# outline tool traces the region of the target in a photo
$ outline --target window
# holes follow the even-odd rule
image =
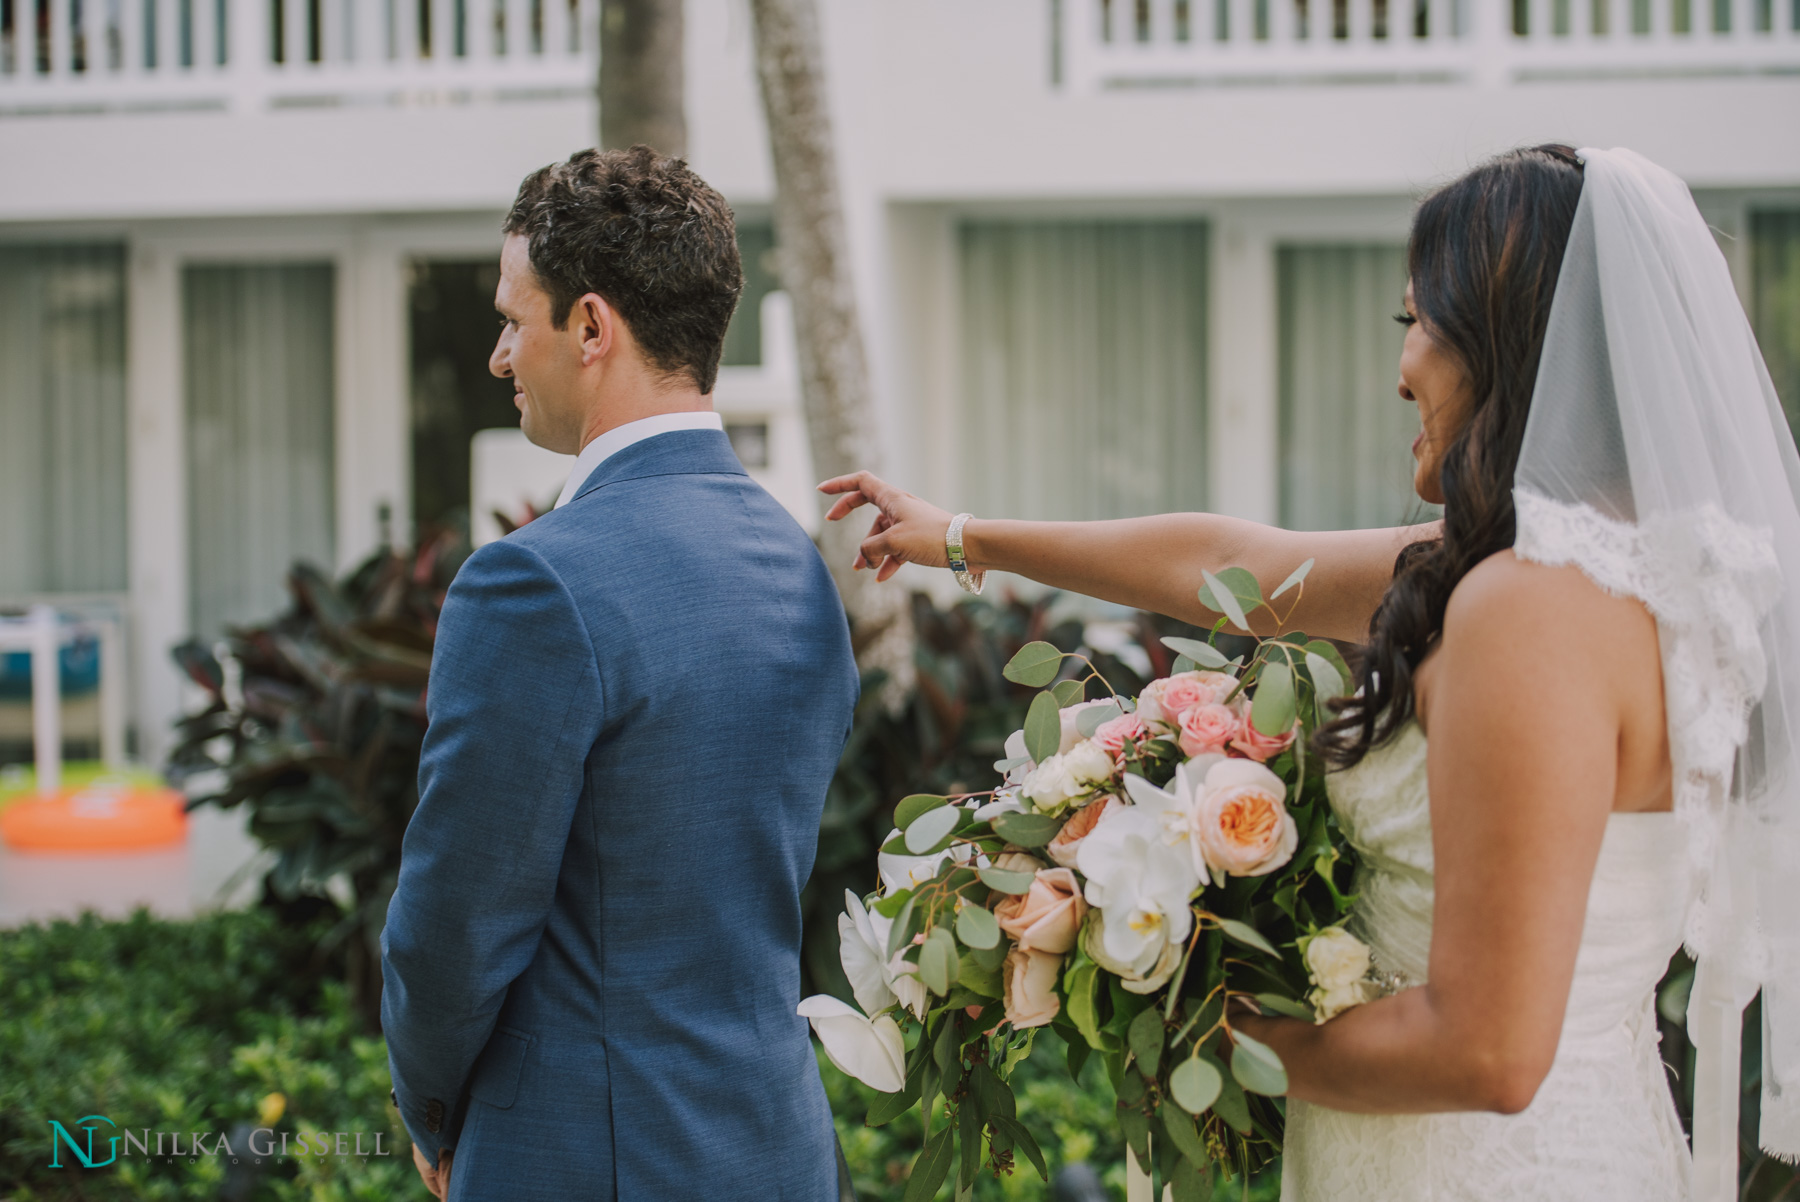
[[[725,366],[760,366],[762,362],[762,336],[761,307],[764,297],[780,288],[776,267],[776,257],[773,227],[768,221],[747,220],[737,223],[737,236],[745,285],[725,339],[721,364]]]
[[[1281,524],[1294,530],[1326,530],[1388,526],[1437,516],[1412,492],[1413,464],[1409,446],[1418,428],[1417,411],[1397,395],[1398,364],[1404,329],[1391,319],[1402,307],[1406,283],[1405,249],[1399,246],[1286,246],[1278,250]]]
[[[121,245],[0,246],[0,549],[0,596],[53,592],[121,592],[127,588],[125,349],[125,253]]]
[[[1757,340],[1791,427],[1800,432],[1800,210],[1756,212],[1751,216],[1752,314]]]
[[[958,458],[966,504],[979,513],[1038,519],[1096,519],[1205,508],[1207,498],[1207,227],[1194,221],[979,222],[966,223],[960,231],[963,413],[960,429],[936,432],[938,445]]]
[[[288,603],[287,574],[297,559],[334,570],[334,421],[333,268],[328,264],[192,265],[183,272],[189,518],[190,618],[194,633],[214,637],[224,625],[267,619]]]

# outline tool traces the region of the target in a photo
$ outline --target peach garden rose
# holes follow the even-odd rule
[[[1057,864],[1070,869],[1076,868],[1078,851],[1082,842],[1106,813],[1121,804],[1116,798],[1107,795],[1075,812],[1043,850]]]
[[[1211,767],[1196,799],[1192,823],[1200,854],[1218,883],[1223,884],[1226,876],[1260,876],[1274,871],[1290,860],[1298,844],[1298,829],[1285,804],[1286,786],[1280,778],[1259,763],[1241,759],[1226,759]]]
[[[1073,947],[1088,906],[1073,871],[1065,866],[1039,870],[1027,894],[1007,896],[994,910],[1001,928],[1020,948],[1058,954],[1065,953]]]
[[[1295,741],[1292,730],[1276,736],[1265,735],[1256,729],[1251,719],[1249,707],[1245,707],[1239,718],[1238,729],[1229,745],[1245,756],[1260,763],[1264,762],[1287,749]]]
[[[1061,1010],[1056,991],[1056,984],[1065,956],[1020,946],[1013,948],[1006,956],[1002,969],[1004,1011],[1007,1022],[1019,1029],[1048,1025]]]

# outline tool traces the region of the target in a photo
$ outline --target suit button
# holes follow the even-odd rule
[[[426,1111],[426,1129],[435,1135],[441,1129],[443,1117],[443,1105],[439,1099],[428,1099]]]

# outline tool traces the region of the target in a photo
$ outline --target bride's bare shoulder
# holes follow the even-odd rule
[[[1656,622],[1639,600],[1609,593],[1575,566],[1551,566],[1526,560],[1507,549],[1491,555],[1466,574],[1453,591],[1446,610],[1442,633],[1447,648],[1454,642],[1479,655],[1484,652],[1526,656],[1555,672],[1554,659],[1563,658],[1571,668],[1612,667],[1644,660],[1658,663]]]

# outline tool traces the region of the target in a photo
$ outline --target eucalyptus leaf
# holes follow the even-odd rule
[[[1236,1044],[1231,1062],[1233,1076],[1248,1091],[1271,1096],[1284,1096],[1288,1089],[1288,1078],[1280,1057],[1273,1049],[1249,1036],[1234,1030],[1233,1037]]]
[[[1293,671],[1283,662],[1267,662],[1258,673],[1256,694],[1252,706],[1252,723],[1257,731],[1268,736],[1277,736],[1288,733],[1292,728],[1296,714]]]
[[[1193,661],[1198,665],[1211,669],[1223,668],[1228,662],[1223,654],[1210,644],[1199,640],[1173,636],[1168,636],[1159,640],[1166,646]]]
[[[1083,700],[1085,695],[1085,683],[1077,678],[1057,682],[1048,690],[1054,697],[1059,708],[1067,708]]]
[[[1007,680],[1030,687],[1041,688],[1053,681],[1060,669],[1064,654],[1050,643],[1042,641],[1033,641],[1025,645],[1012,657],[1003,670],[1003,674]]]
[[[1221,613],[1241,630],[1249,632],[1249,624],[1242,607],[1227,585],[1210,572],[1203,570],[1204,587],[1200,590],[1199,601],[1208,608]]]
[[[1314,558],[1309,558],[1304,562],[1269,596],[1271,600],[1278,598],[1290,589],[1302,583],[1315,564]]]
[[[1132,1022],[1127,1032],[1127,1042],[1137,1062],[1139,1071],[1148,1079],[1155,1079],[1159,1069],[1165,1034],[1159,1008],[1153,1005],[1144,1009]]]
[[[1310,1022],[1315,1020],[1316,1015],[1310,1007],[1280,995],[1269,993],[1259,993],[1254,996],[1256,1001],[1263,1010]]]
[[[905,843],[908,852],[914,855],[924,855],[935,851],[944,840],[953,833],[964,814],[958,807],[943,806],[920,813],[906,828]]]
[[[990,949],[1000,942],[1001,932],[994,914],[982,905],[965,904],[956,916],[956,937],[967,947],[974,949]]]
[[[1197,1117],[1205,1113],[1219,1096],[1222,1085],[1222,1078],[1217,1069],[1205,1060],[1196,1057],[1188,1059],[1174,1069],[1170,1076],[1170,1092],[1174,1100],[1185,1110]]]
[[[1325,658],[1309,651],[1304,658],[1320,704],[1345,695],[1347,689],[1343,678],[1332,663]]]
[[[1221,918],[1217,920],[1226,935],[1236,941],[1272,956],[1279,957],[1280,953],[1269,941],[1251,926],[1239,920]]]
[[[1185,1158],[1194,1164],[1203,1166],[1209,1164],[1204,1143],[1195,1126],[1193,1118],[1170,1100],[1166,1099],[1158,1105],[1157,1114],[1162,1126],[1176,1150]]]
[[[1009,895],[1021,895],[1028,892],[1035,878],[1035,872],[1006,870],[990,867],[977,869],[979,879],[992,890]]]
[[[965,989],[986,998],[999,999],[1003,997],[1003,982],[997,964],[984,963],[982,959],[976,958],[984,951],[1000,951],[1003,958],[1005,951],[1004,942],[997,941],[994,949],[973,949],[960,958],[958,969],[959,982],[958,993]]]
[[[1212,1108],[1225,1122],[1241,1135],[1250,1135],[1253,1129],[1247,1099],[1242,1086],[1234,1079],[1221,1075],[1221,1088]]]
[[[914,933],[914,921],[916,914],[916,896],[909,896],[890,929],[886,954],[890,959],[909,943]]]
[[[995,832],[1010,843],[1022,848],[1033,849],[1047,845],[1061,829],[1062,820],[1047,815],[1008,811],[995,815],[992,821]]]
[[[1199,669],[1199,663],[1185,655],[1178,655],[1173,662],[1171,669],[1171,675],[1178,675]]]
[[[949,954],[940,942],[928,937],[919,950],[918,973],[920,979],[931,993],[941,996],[947,995],[949,988]]]
[[[1055,696],[1047,691],[1034,696],[1023,727],[1027,751],[1040,766],[1059,751],[1061,741],[1060,707]]]
[[[997,974],[1000,969],[1009,950],[1008,945],[1003,941],[991,949],[971,949],[967,957],[989,974]],[[996,975],[994,980],[1000,979]]]
[[[895,827],[904,830],[918,817],[924,813],[948,805],[948,799],[942,795],[914,794],[902,799],[895,807],[894,818]]]
[[[1123,716],[1123,711],[1116,703],[1108,705],[1094,705],[1080,712],[1077,718],[1077,729],[1084,738],[1091,738],[1102,724],[1108,721]]]
[[[1007,774],[1015,769],[1031,762],[1031,758],[1028,754],[997,761],[993,765],[994,771],[1003,775]]]

